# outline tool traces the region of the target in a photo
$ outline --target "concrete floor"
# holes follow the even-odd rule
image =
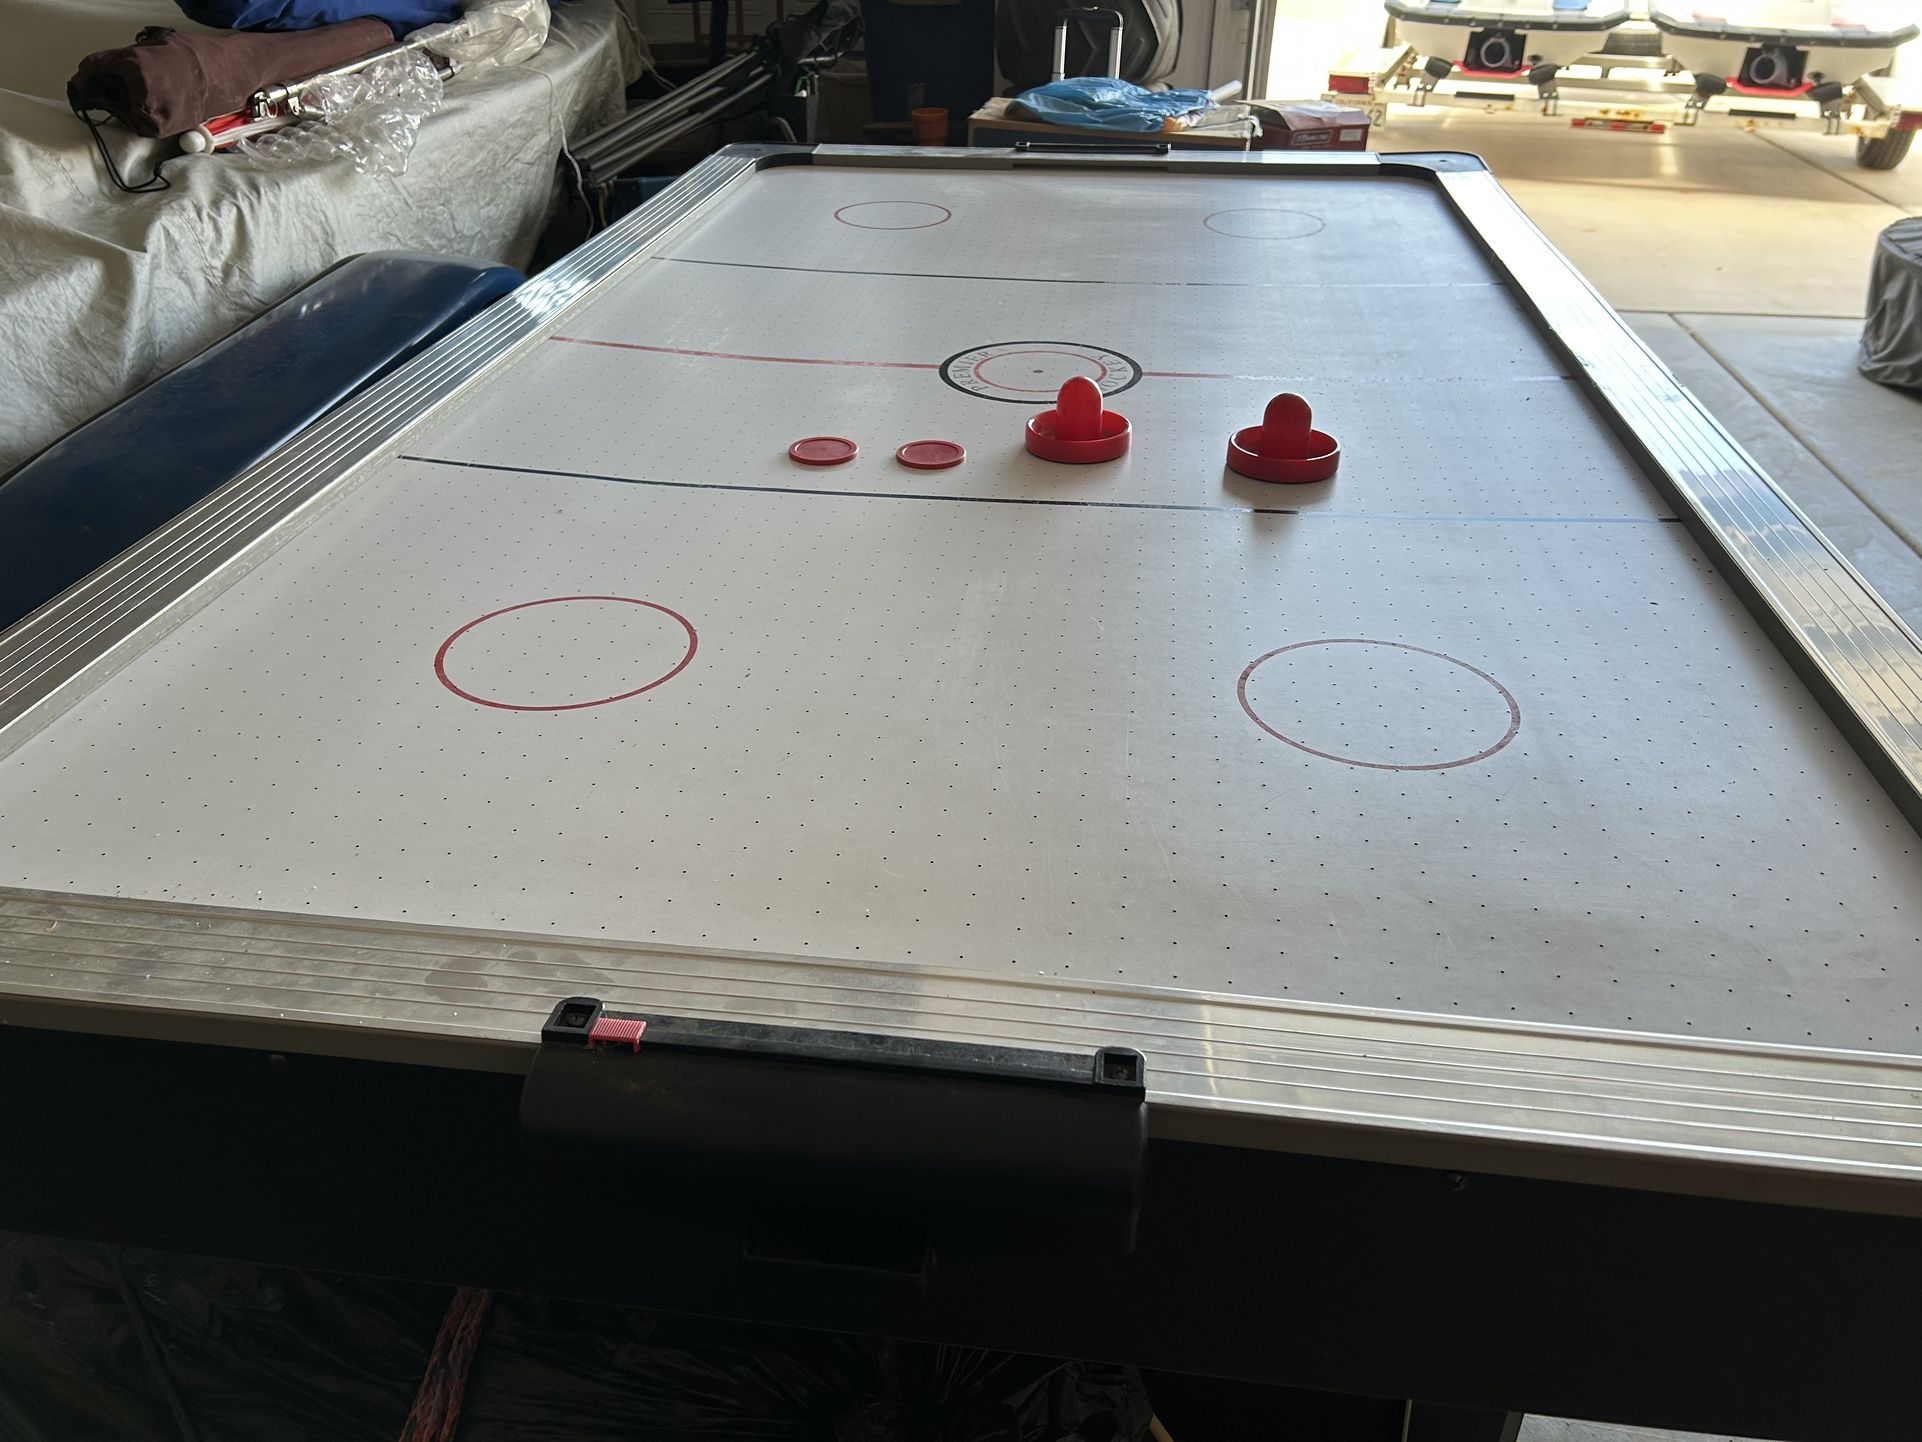
[[[1397,111],[1373,139],[1378,150],[1463,150],[1480,154],[1542,229],[1588,276],[1666,363],[1912,626],[1922,630],[1922,398],[1875,386],[1852,368],[1874,242],[1881,228],[1906,214],[1922,214],[1922,152],[1892,173],[1857,169],[1852,142],[1816,135],[1711,129],[1658,136],[1579,130],[1536,114]],[[1522,1442],[1722,1442],[1682,1435],[1533,1417],[1522,1428]]]
[[[1896,218],[1922,213],[1922,152],[1891,173],[1855,167],[1852,141],[1801,132],[1708,128],[1657,135],[1581,130],[1537,114],[1399,110],[1372,137],[1379,150],[1464,149],[1481,155],[1551,240],[1588,276],[1662,358],[1912,626],[1922,629],[1922,397],[1879,387],[1855,373],[1853,362],[1876,235]]]
[[[1609,1426],[1556,1419],[1528,1418],[1523,1425],[1517,1442],[1743,1442],[1741,1439],[1662,1432],[1638,1428]]]

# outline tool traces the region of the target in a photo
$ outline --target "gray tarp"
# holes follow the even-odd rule
[[[1881,231],[1872,267],[1866,319],[1858,360],[1859,370],[1871,379],[1887,385],[1922,389],[1922,216],[1898,221]]]
[[[166,0],[14,0],[4,7],[8,42],[0,48],[0,475],[150,379],[172,368],[346,256],[370,250],[413,250],[526,264],[550,210],[562,133],[579,137],[620,114],[623,86],[637,74],[640,51],[618,0],[578,0],[557,4],[549,44],[532,61],[450,84],[444,108],[423,125],[408,171],[401,177],[357,174],[345,160],[274,171],[231,156],[188,156],[167,163],[170,191],[125,196],[110,186],[86,130],[67,108],[64,85],[82,55],[131,40],[146,24],[200,31]],[[140,140],[112,125],[105,131],[128,181],[138,183],[172,144]]]

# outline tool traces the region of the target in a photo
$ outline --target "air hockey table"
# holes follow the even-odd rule
[[[1800,1439],[1904,1434],[1922,1322],[1922,645],[1468,156],[819,149],[732,148],[0,637],[0,1226],[1010,1348],[1421,1402],[1408,1435],[1462,1435],[1527,1410]],[[1302,393],[1343,452],[1332,481],[1267,485],[1225,468],[1226,443],[1280,391]],[[1118,461],[1055,465],[1023,450],[1023,426],[1071,375],[1092,377],[1134,436]],[[827,434],[859,446],[841,465],[798,465],[789,444]],[[896,459],[922,440],[966,451],[943,470]]]

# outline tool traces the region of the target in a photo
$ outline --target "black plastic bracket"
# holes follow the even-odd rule
[[[1019,153],[1037,154],[1132,155],[1166,156],[1172,151],[1170,142],[1137,142],[1094,140],[1082,141],[1024,141],[1017,142],[1013,148]]]
[[[542,1042],[522,1088],[522,1130],[536,1146],[565,1160],[573,1174],[645,1174],[636,1199],[696,1193],[787,1200],[835,1213],[853,1211],[925,1228],[928,1235],[972,1245],[985,1236],[1100,1235],[1103,1248],[1131,1247],[1146,1141],[1145,1059],[1131,1047],[1104,1047],[1076,1053],[867,1033],[612,1011],[594,997],[571,997],[556,1005],[542,1028]]]

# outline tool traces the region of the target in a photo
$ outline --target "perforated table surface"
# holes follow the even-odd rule
[[[1158,1135],[1379,1158],[1454,1158],[1526,1172],[1914,1212],[1922,1153],[1921,651],[1916,640],[1538,235],[1479,166],[1460,157],[1115,158],[813,151],[726,154],[0,640],[0,1019],[19,1024],[513,1070],[557,998],[583,991],[629,1007],[1016,1045],[1140,1047]],[[1224,469],[1226,440],[1281,390],[1303,393],[1345,453],[1333,482],[1270,486]],[[1025,454],[1021,426],[1070,374],[1091,375],[1135,433],[1125,459],[1073,468]],[[819,433],[857,441],[852,462],[805,468],[786,448]],[[920,438],[960,443],[960,466],[910,470],[894,452]]]

